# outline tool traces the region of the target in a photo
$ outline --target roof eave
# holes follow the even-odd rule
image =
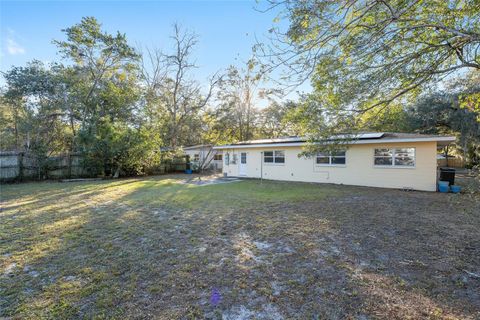
[[[183,150],[190,150],[201,149],[210,148],[213,146],[211,145],[197,145],[193,146],[183,147]]]
[[[452,136],[447,136],[443,137],[414,138],[390,139],[380,139],[376,140],[374,139],[360,140],[356,140],[348,142],[341,142],[348,145],[361,144],[370,144],[393,143],[397,143],[420,142],[453,142],[457,139]],[[216,146],[212,148],[216,150],[231,149],[259,148],[272,147],[281,147],[302,146],[306,144],[305,142],[297,142],[293,143],[281,143],[259,144],[254,144],[246,145],[248,144],[236,145],[230,145]]]

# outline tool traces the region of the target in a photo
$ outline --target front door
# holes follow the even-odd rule
[[[240,155],[239,176],[246,176],[247,174],[247,154],[246,152],[242,152]]]

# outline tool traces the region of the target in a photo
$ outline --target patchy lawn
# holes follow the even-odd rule
[[[461,195],[415,192],[358,187],[263,181],[254,180],[203,186],[178,183],[183,176],[68,183],[35,183],[1,186],[0,239],[0,316],[24,318],[174,318],[275,319],[300,318],[306,319],[383,318],[479,319],[480,314],[480,201],[476,194]]]

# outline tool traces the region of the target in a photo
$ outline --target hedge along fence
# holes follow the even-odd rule
[[[165,174],[177,172],[183,172],[187,169],[188,163],[188,159],[184,156],[179,156],[171,158],[163,158],[160,164],[151,168],[147,168],[144,172],[149,175],[161,174]]]
[[[83,157],[79,154],[70,154],[46,158],[41,165],[38,158],[31,154],[23,152],[0,152],[0,182],[31,180],[54,179],[84,177],[90,176],[83,166]]]

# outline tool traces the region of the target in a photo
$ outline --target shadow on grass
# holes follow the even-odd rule
[[[38,205],[45,204],[50,205],[57,202],[61,203],[66,196],[71,197],[77,195],[82,195],[86,196],[97,193],[101,190],[111,188],[117,188],[129,184],[135,183],[137,180],[132,179],[126,180],[127,179],[113,182],[111,181],[100,181],[94,184],[87,182],[69,183],[47,182],[39,182],[2,186],[1,198],[0,199],[2,202],[6,202],[12,199],[18,199],[19,191],[24,194],[28,192],[28,196],[23,196],[20,203],[17,201],[12,204],[6,205],[2,205],[2,211],[5,212],[11,211],[26,205],[33,206],[38,209]]]
[[[479,280],[464,277],[463,269],[475,271],[478,262],[478,216],[468,214],[466,204],[459,205],[457,215],[448,214],[449,198],[427,193],[407,193],[391,190],[295,183],[247,181],[229,184],[198,187],[176,183],[175,179],[148,178],[117,181],[76,184],[69,188],[53,184],[44,192],[32,186],[11,191],[5,202],[6,209],[2,213],[1,240],[0,315],[31,318],[52,317],[132,317],[156,315],[162,318],[233,316],[238,312],[250,312],[272,318],[279,314],[286,317],[322,315],[331,318],[357,317],[362,315],[395,318],[459,317],[472,318],[479,314]],[[213,287],[221,293],[221,302],[215,306],[210,300]]]

